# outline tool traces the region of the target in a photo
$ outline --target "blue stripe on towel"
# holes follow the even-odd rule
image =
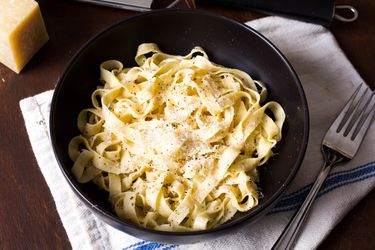
[[[318,194],[318,197],[327,193],[332,190],[345,185],[365,180],[374,176],[375,174],[375,162],[369,163],[354,169],[334,173],[329,175]],[[303,201],[307,195],[313,184],[310,184],[292,193],[286,195],[282,197],[282,198],[270,213],[270,214],[274,213],[279,212],[289,211],[297,208]]]
[[[166,244],[163,243],[149,242],[146,244],[132,249],[137,250],[150,250],[157,249],[166,245]]]
[[[353,169],[349,170],[341,171],[330,174],[327,179],[331,178],[337,175],[341,175],[347,173],[349,173],[361,170],[370,166],[372,166],[375,162],[371,162]],[[293,196],[297,195],[301,193],[306,192],[306,190],[310,190],[312,185],[313,184],[309,184],[302,188],[293,192],[286,194],[283,196],[282,200],[286,199]]]
[[[163,250],[169,250],[177,247],[179,245],[169,245],[164,248],[161,249]]]
[[[140,241],[140,242],[130,245],[122,249],[122,250],[133,249],[136,247],[147,243],[147,241]]]
[[[178,246],[177,245],[173,245],[161,243],[146,241],[142,241],[137,243],[136,243],[126,247],[121,250],[125,250],[127,249],[132,250],[152,250],[156,249],[165,250],[169,250],[174,248]]]
[[[375,161],[370,163],[369,163],[350,170],[341,171],[330,174],[319,192],[318,197],[323,195],[333,190],[342,186],[354,183],[365,180],[370,178],[375,177]],[[267,214],[290,211],[295,209],[299,207],[302,203],[307,195],[313,184],[308,184],[298,190],[288,194],[284,195],[274,208]],[[156,249],[165,250],[169,250],[174,248],[179,245],[171,245],[162,243],[158,243],[146,241],[142,241],[123,248],[123,250],[152,250]]]
[[[366,168],[370,166],[374,166],[373,165],[375,162],[372,162],[365,164],[353,169],[346,170],[340,171],[333,173],[330,175],[331,177],[334,176],[346,173],[350,173],[351,172],[360,170]]]

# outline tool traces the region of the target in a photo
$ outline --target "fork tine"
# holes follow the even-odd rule
[[[339,133],[346,123],[348,119],[352,113],[354,109],[355,105],[353,105],[354,100],[356,99],[357,95],[363,84],[364,83],[361,83],[354,92],[347,103],[343,109],[340,114],[343,114],[345,111],[345,114],[339,124],[336,130],[337,133]],[[345,110],[346,108],[346,112]]]
[[[374,92],[373,91],[369,99],[366,103],[365,108],[370,107],[370,108],[366,113],[366,109],[365,111],[362,115],[361,119],[359,120],[357,125],[355,128],[351,137],[351,140],[355,140],[356,138],[356,137],[363,127],[366,132],[368,126],[370,125],[370,121],[371,122],[375,112],[375,102],[371,107],[371,101],[372,101],[374,96]]]
[[[322,141],[322,145],[332,150],[345,158],[352,159],[357,152],[375,114],[375,93],[364,83],[365,89],[359,89],[362,87],[362,83],[355,91],[326,133]],[[344,132],[349,126],[349,132],[345,137]]]
[[[367,93],[369,89],[367,87],[360,97],[353,110],[353,114],[350,119],[345,131],[343,135],[346,136],[347,136],[350,131],[355,123],[359,120],[358,119],[363,112],[366,108],[367,106],[363,104],[364,101]],[[371,101],[371,98],[368,100]]]

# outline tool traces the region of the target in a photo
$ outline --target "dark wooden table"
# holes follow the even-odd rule
[[[135,14],[134,12],[99,7],[62,0],[41,0],[39,1],[50,36],[50,40],[30,62],[21,74],[17,75],[9,70],[4,66],[0,64],[0,199],[0,249],[69,249],[70,245],[64,229],[59,218],[53,201],[48,188],[38,167],[29,142],[19,107],[19,100],[53,88],[62,72],[67,62],[83,43],[96,33],[112,23]],[[356,7],[360,14],[359,18],[355,23],[346,24],[335,22],[330,28],[343,50],[367,83],[374,88],[375,78],[375,1],[369,0],[337,0],[336,4],[350,4]],[[335,228],[321,245],[320,249],[375,249],[375,191],[371,191]],[[222,14],[243,22],[265,16],[255,12],[225,8],[197,6],[199,8]]]

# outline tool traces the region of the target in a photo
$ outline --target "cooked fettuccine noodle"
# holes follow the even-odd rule
[[[101,79],[104,84],[92,93],[92,108],[82,110],[78,118],[78,127],[82,134],[70,140],[69,154],[74,163],[72,171],[78,181],[82,183],[92,181],[109,193],[109,199],[119,217],[129,220],[144,227],[167,231],[180,231],[203,230],[217,226],[231,219],[237,211],[245,212],[257,205],[259,196],[255,182],[258,178],[256,167],[265,163],[272,154],[271,150],[281,138],[281,131],[285,116],[283,109],[278,103],[270,101],[261,106],[267,95],[266,88],[261,82],[254,80],[245,72],[220,66],[210,62],[203,48],[195,47],[187,56],[176,56],[161,52],[156,44],[146,43],[139,46],[135,59],[138,67],[124,68],[121,62],[114,60],[103,62],[100,67]]]

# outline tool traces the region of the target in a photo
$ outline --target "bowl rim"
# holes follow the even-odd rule
[[[304,158],[307,148],[309,133],[309,115],[307,99],[297,73],[287,59],[278,48],[265,37],[257,31],[249,26],[228,17],[218,14],[203,10],[177,9],[164,9],[162,10],[154,10],[147,12],[139,13],[116,22],[106,27],[93,36],[80,47],[71,58],[65,67],[61,76],[58,80],[52,99],[50,112],[49,127],[50,137],[54,155],[61,171],[76,195],[87,205],[89,209],[95,213],[104,217],[105,221],[114,221],[116,225],[120,225],[134,229],[146,233],[151,233],[166,236],[193,236],[210,234],[227,230],[233,227],[247,224],[251,218],[255,221],[271,209],[280,198],[294,178],[300,167]],[[81,188],[74,183],[72,175],[68,173],[68,168],[64,167],[64,163],[60,160],[57,145],[57,141],[54,122],[55,112],[57,100],[62,88],[64,80],[72,68],[72,66],[80,57],[87,47],[88,47],[100,37],[118,26],[135,19],[141,18],[145,16],[165,14],[166,13],[183,13],[203,15],[224,20],[245,29],[262,40],[268,46],[275,52],[289,69],[296,84],[303,110],[304,121],[301,147],[294,163],[288,176],[277,191],[271,195],[266,202],[261,205],[265,209],[256,210],[243,217],[236,221],[229,221],[217,227],[198,231],[179,232],[161,231],[139,226],[133,223],[124,220],[111,214],[103,208],[96,205],[86,194],[81,191]],[[133,235],[132,231],[121,230]]]

